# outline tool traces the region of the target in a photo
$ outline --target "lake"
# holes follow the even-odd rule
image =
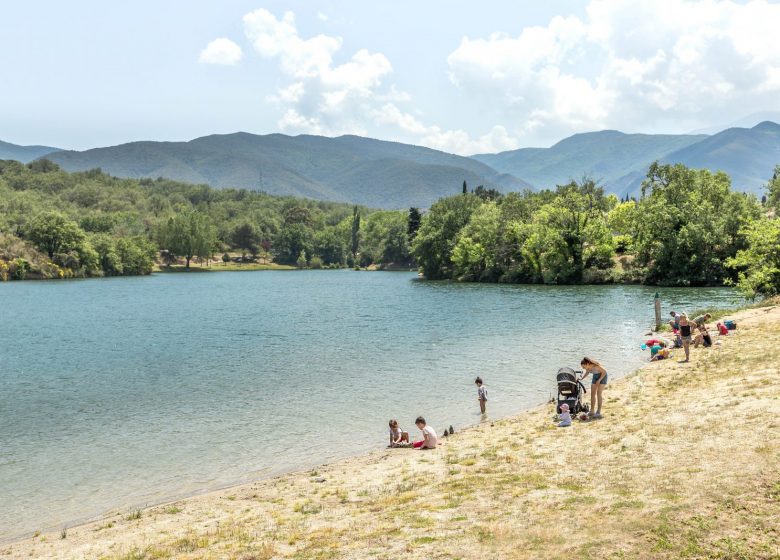
[[[481,374],[489,391],[488,414],[495,419],[545,401],[554,390],[557,367],[578,365],[583,354],[601,360],[613,378],[631,372],[649,357],[639,347],[653,319],[653,288],[634,286],[587,286],[569,287],[455,284],[419,281],[413,273],[318,271],[158,274],[145,278],[0,283],[0,539],[66,526],[112,511],[121,511],[302,468],[382,447],[387,444],[387,422],[392,416],[416,438],[415,417],[422,414],[439,433],[452,423],[457,429],[480,421],[474,377]],[[661,289],[664,311],[732,307],[738,300],[729,289]]]

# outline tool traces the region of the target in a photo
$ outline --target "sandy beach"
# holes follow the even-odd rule
[[[712,349],[693,349],[691,363],[679,363],[683,350],[677,350],[673,359],[655,363],[610,384],[605,392],[604,419],[560,429],[554,423],[552,403],[455,433],[434,450],[385,449],[308,471],[265,480],[138,511],[122,512],[93,523],[0,546],[0,558],[117,559],[189,558],[300,559],[351,558],[409,559],[452,558],[780,558],[780,421],[775,414],[780,376],[780,305],[746,310],[732,315],[739,327]]]

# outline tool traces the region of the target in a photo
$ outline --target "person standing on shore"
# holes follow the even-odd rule
[[[680,318],[679,326],[680,334],[685,354],[685,358],[684,362],[688,362],[690,358],[690,345],[692,341],[692,326],[688,318],[687,314],[683,313]]]
[[[483,383],[483,380],[478,376],[475,380],[478,390],[478,399],[480,407],[481,412],[483,415],[487,413],[486,412],[487,390]]]
[[[592,375],[591,392],[591,404],[588,416],[594,419],[599,419],[603,417],[601,413],[603,398],[603,391],[608,382],[608,375],[606,370],[599,362],[592,358],[584,357],[580,364],[583,369],[583,374],[580,379],[584,379],[588,375]]]

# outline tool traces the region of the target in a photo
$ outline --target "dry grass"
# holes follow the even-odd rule
[[[207,559],[342,559],[667,558],[780,559],[780,420],[774,414],[780,382],[780,307],[748,310],[736,316],[741,329],[711,350],[694,350],[692,363],[659,362],[609,386],[604,420],[559,430],[551,425],[552,405],[461,432],[430,453],[405,450],[382,451],[317,469],[327,482],[316,484],[311,473],[299,473],[143,511],[142,517],[131,522],[121,515],[94,526],[71,528],[65,541],[45,535],[0,548],[0,558]]]

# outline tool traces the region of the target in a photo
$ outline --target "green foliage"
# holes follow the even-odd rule
[[[185,210],[167,219],[169,221],[163,223],[159,229],[158,236],[160,247],[172,254],[181,256],[186,259],[186,267],[189,268],[191,259],[195,257],[206,258],[211,256],[217,242],[216,231],[209,217],[205,214],[196,210]]]
[[[407,222],[407,232],[409,243],[413,241],[421,224],[422,215],[419,209],[415,207],[411,207],[409,210]]]
[[[35,217],[27,228],[26,235],[37,247],[48,254],[51,259],[57,253],[64,253],[74,250],[80,246],[84,239],[84,233],[78,225],[58,212],[44,212]]]
[[[766,188],[768,195],[765,202],[776,210],[780,207],[780,165],[776,165],[771,179],[767,184]]]
[[[249,252],[255,258],[259,252],[262,239],[261,234],[257,229],[255,225],[250,222],[243,222],[234,228],[230,238],[234,246],[242,250],[242,256]]]
[[[725,261],[745,245],[745,240],[740,231],[740,224],[759,215],[760,207],[754,197],[730,191],[730,179],[725,174],[687,168],[682,165],[661,165],[654,162],[642,187],[643,196],[638,205],[634,223],[636,256],[640,265],[647,267],[647,281],[651,283],[679,285],[718,285],[728,278],[730,273],[725,266]]]
[[[356,256],[359,250],[360,236],[360,225],[361,219],[359,211],[356,205],[353,210],[353,215],[351,227],[351,238],[350,247],[353,258]]]
[[[0,161],[0,257],[5,263],[5,275],[12,279],[10,264],[17,256],[29,262],[26,278],[51,278],[94,275],[118,275],[150,270],[149,247],[165,249],[160,258],[169,264],[176,263],[177,256],[210,256],[212,252],[239,251],[268,259],[273,255],[279,263],[295,264],[302,249],[310,258],[319,257],[326,266],[344,266],[350,251],[352,221],[355,209],[352,205],[274,196],[242,189],[215,189],[202,185],[193,185],[162,179],[129,180],[106,175],[98,169],[79,173],[67,173],[51,162],[35,162],[28,166],[15,161]],[[213,225],[213,245],[203,244],[199,250],[180,246],[173,250],[174,240],[166,238],[173,231],[170,218],[178,225],[195,211]],[[381,227],[372,233],[372,247],[362,259],[370,259],[368,264],[383,264],[382,258],[392,263],[404,249],[395,227]],[[375,212],[359,206],[360,222],[357,237],[362,240],[365,220]],[[395,221],[399,223],[406,218],[404,212],[390,212]],[[175,237],[184,238],[184,229],[180,229]],[[33,245],[42,247],[42,254]]]
[[[410,265],[411,259],[408,238],[408,222],[406,216],[402,213],[394,211],[379,211],[368,216],[362,223],[361,254],[360,262],[362,267],[374,263]]]
[[[469,221],[473,212],[482,204],[482,200],[473,195],[466,194],[441,199],[435,203],[424,217],[413,244],[413,253],[419,265],[426,277],[433,280],[453,277],[453,270],[452,254],[459,232]]]
[[[758,296],[774,296],[780,294],[780,220],[763,217],[745,223],[741,233],[746,237],[747,247],[738,251],[735,256],[727,260],[727,266],[738,271],[738,277],[737,286],[747,297],[754,298]]]
[[[414,244],[414,254],[428,278],[453,278],[472,281],[511,282],[580,283],[587,269],[610,270],[615,243],[607,225],[606,211],[618,201],[605,196],[603,191],[591,179],[580,183],[573,182],[554,191],[514,193],[498,197],[470,195],[440,200],[424,218]]]

